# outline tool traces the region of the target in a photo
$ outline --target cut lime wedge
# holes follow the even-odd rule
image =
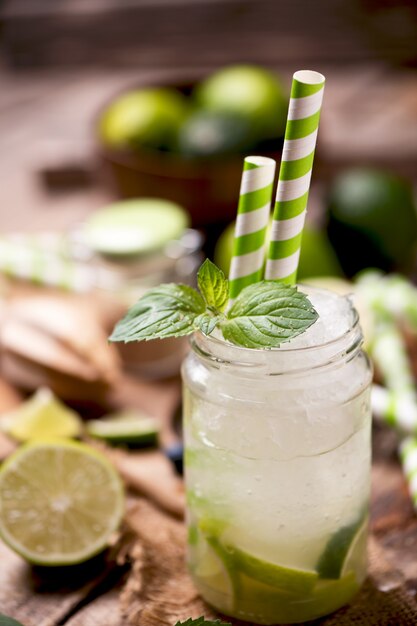
[[[351,524],[340,528],[329,540],[317,564],[317,570],[321,578],[328,579],[336,579],[349,571],[364,570],[363,559],[366,559],[366,544],[368,519],[361,516],[358,520]]]
[[[2,430],[15,439],[22,442],[48,437],[69,438],[76,437],[81,434],[82,427],[79,415],[59,401],[48,388],[41,388],[28,400],[20,405],[17,409],[3,416],[0,423]]]
[[[226,549],[229,559],[234,569],[257,581],[271,586],[285,593],[297,595],[309,594],[312,590],[318,578],[318,573],[312,570],[307,570],[291,568],[263,560],[235,547],[226,547]]]
[[[97,420],[92,420],[88,422],[86,428],[89,435],[93,437],[101,439],[114,444],[149,445],[156,445],[159,429],[159,422],[155,419],[151,417],[142,417],[136,413],[129,412],[125,412]]]
[[[111,534],[117,529],[122,517],[124,506],[123,488],[118,474],[103,455],[84,444],[67,441],[52,440],[26,444],[10,457],[0,470],[0,536],[13,549],[29,561],[41,565],[68,565],[82,562],[104,549],[107,545]]]

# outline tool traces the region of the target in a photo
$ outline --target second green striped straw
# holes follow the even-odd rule
[[[284,142],[270,242],[266,263],[265,278],[269,280],[277,280],[291,284],[296,283],[296,278],[303,230],[319,122],[325,81],[324,76],[318,72],[303,70],[294,73]]]
[[[233,251],[229,275],[230,297],[233,301],[243,288],[262,279],[265,253],[265,240],[270,214],[276,163],[272,158],[256,156],[250,156],[245,158],[244,162],[234,240]]]

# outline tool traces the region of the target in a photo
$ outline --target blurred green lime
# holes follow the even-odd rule
[[[214,251],[214,262],[228,277],[233,249],[233,243],[235,226],[235,222],[233,222],[227,226],[218,239]]]
[[[142,146],[156,148],[170,148],[176,140],[179,128],[188,113],[188,104],[186,98],[176,90],[165,88],[150,88],[130,92],[123,95],[111,103],[102,116],[99,125],[99,132],[104,144],[116,148],[127,147],[134,148]]]
[[[342,276],[342,272],[335,253],[329,241],[325,232],[317,230],[308,225],[304,227],[298,272],[298,280],[301,281],[307,278],[317,276]],[[219,238],[215,248],[214,259],[216,264],[228,275],[233,248],[234,230],[235,224],[231,223],[223,232]]]
[[[263,68],[249,65],[237,65],[224,68],[214,73],[196,87],[193,95],[200,106],[210,111],[237,114],[247,119],[252,126],[253,131],[258,140],[273,138],[282,136],[284,131],[288,104],[285,90],[278,77],[273,73]]]
[[[189,223],[189,219],[185,210],[179,205],[170,201],[157,198],[143,198],[119,201],[93,213],[84,226],[84,236],[90,247],[97,252],[103,255],[125,257],[148,254],[161,249],[171,241],[180,238]]]
[[[343,273],[335,252],[325,232],[306,225],[303,232],[300,256],[298,270],[298,280],[302,280],[310,277],[325,276],[334,276],[341,277]]]
[[[250,123],[245,118],[227,113],[221,113],[198,110],[185,121],[179,132],[178,147],[181,154],[188,157],[211,157],[242,152],[242,151],[252,146]]]
[[[345,272],[351,276],[362,269],[370,266],[388,270],[394,267],[402,266],[410,260],[417,238],[417,217],[411,185],[397,176],[380,171],[364,169],[354,169],[347,171],[336,178],[331,187],[328,200],[328,211],[329,217],[328,232]]]

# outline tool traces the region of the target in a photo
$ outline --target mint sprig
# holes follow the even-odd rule
[[[286,285],[273,281],[261,281],[245,288],[236,299],[229,311],[227,318],[221,325],[224,338],[232,343],[249,348],[270,347],[276,347],[303,332],[316,321],[318,315],[306,296],[297,290],[295,286]]]
[[[203,313],[206,308],[205,302],[200,294],[190,286],[172,283],[161,285],[149,291],[133,306],[129,310],[127,314],[116,326],[109,341],[117,342],[121,341],[126,342],[172,337],[177,337],[190,334],[195,330],[194,323],[195,318]]]
[[[208,260],[203,263],[198,273],[198,285],[201,293],[188,286],[174,283],[161,285],[149,291],[129,310],[127,314],[116,326],[110,338],[114,342],[122,341],[127,342],[188,335],[197,330],[209,336],[217,326],[222,332],[225,339],[239,346],[250,348],[265,348],[276,347],[302,333],[317,320],[318,315],[306,295],[298,291],[297,287],[287,285],[274,281],[261,281],[243,289],[228,310],[229,294],[228,282],[219,268]]]
[[[14,619],[8,616],[1,613],[0,614],[0,626],[23,626],[21,623]]]
[[[174,626],[232,626],[230,622],[225,622],[218,620],[206,620],[203,616],[195,619],[190,618],[184,622],[178,621]]]

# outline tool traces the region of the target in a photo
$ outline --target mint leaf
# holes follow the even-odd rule
[[[170,283],[161,285],[147,292],[134,306],[130,308],[126,316],[118,322],[109,340],[113,342],[122,341],[127,342],[160,338],[175,337],[187,335],[193,332],[195,318],[205,311],[205,305],[202,297],[197,291],[186,285]]]
[[[197,277],[198,282],[198,286],[208,307],[216,311],[220,312],[224,311],[227,305],[229,297],[229,288],[228,281],[225,277],[224,273],[213,263],[208,259],[206,259],[199,269]]]
[[[210,335],[219,322],[220,316],[214,316],[207,312],[202,314],[195,318],[194,323],[194,327],[199,330],[206,335]]]
[[[200,617],[196,619],[191,619],[191,618],[184,622],[178,621],[174,626],[232,626],[230,622],[225,622],[218,620],[207,620],[206,621],[204,617]]]
[[[0,626],[22,626],[22,624],[14,619],[5,615],[1,613],[0,614]]]
[[[260,348],[277,347],[282,343],[290,340],[303,332],[317,320],[318,315],[306,295],[298,291],[296,287],[273,281],[261,281],[243,289],[237,297],[227,315],[220,325],[225,339],[239,346],[250,348]]]

